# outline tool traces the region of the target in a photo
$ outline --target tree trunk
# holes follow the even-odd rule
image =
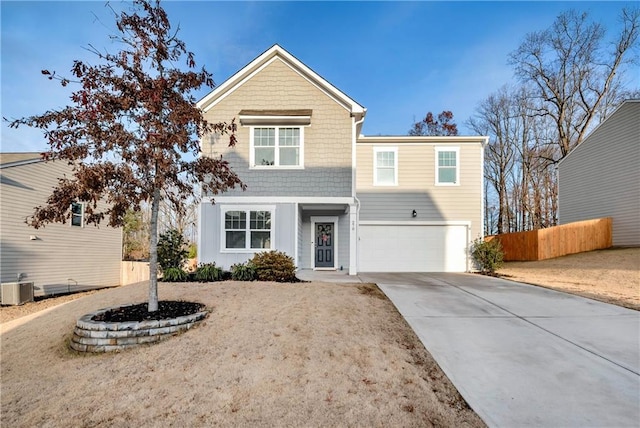
[[[157,248],[158,236],[157,232],[158,228],[158,215],[160,199],[160,188],[154,188],[151,210],[150,231],[149,267],[150,274],[149,287],[149,293],[148,312],[154,312],[158,310],[157,270],[158,272],[157,255]]]

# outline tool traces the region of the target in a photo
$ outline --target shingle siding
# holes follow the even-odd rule
[[[99,226],[71,227],[69,221],[65,224],[48,224],[45,228],[35,229],[24,222],[32,214],[36,206],[44,205],[59,177],[70,173],[69,167],[63,162],[37,162],[0,169],[0,173],[2,180],[0,185],[2,202],[1,219],[1,259],[0,266],[2,282],[15,282],[19,273],[25,274],[24,281],[34,282],[35,295],[53,294],[109,286],[116,286],[120,284],[121,244],[121,230],[108,227],[105,222]],[[38,238],[31,240],[32,235]]]
[[[236,147],[228,148],[228,138],[224,136],[212,144],[212,138],[204,138],[203,143],[203,155],[223,156],[247,186],[245,193],[238,189],[228,192],[227,195],[260,196],[309,196],[336,197],[352,195],[351,174],[351,162],[352,120],[347,110],[276,57],[273,62],[238,87],[204,114],[210,122],[238,120],[239,111],[246,110],[283,109],[287,110],[312,109],[311,125],[304,127],[304,170],[249,170],[250,148],[250,126],[238,126]]]
[[[374,144],[358,142],[357,147],[357,172],[356,176],[357,196],[361,203],[360,221],[471,221],[471,238],[482,235],[482,147],[480,143],[441,143],[407,144],[402,142],[396,143]],[[373,186],[373,147],[397,147],[398,163],[398,186]],[[459,147],[460,184],[456,186],[435,186],[435,170],[436,148],[441,146]],[[411,217],[414,209],[417,213],[417,217]]]
[[[605,217],[613,217],[613,244],[617,246],[636,246],[640,244],[640,101],[632,101],[624,104],[591,134],[559,164],[559,223],[563,224],[583,220]]]

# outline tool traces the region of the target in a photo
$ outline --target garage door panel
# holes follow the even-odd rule
[[[359,270],[363,272],[462,272],[466,270],[467,251],[466,247],[467,231],[466,226],[447,226],[360,225],[360,233]]]

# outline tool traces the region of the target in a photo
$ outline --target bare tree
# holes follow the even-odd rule
[[[481,102],[476,111],[476,116],[468,121],[468,125],[478,134],[491,136],[485,154],[485,178],[496,193],[498,200],[498,210],[496,222],[498,234],[510,231],[510,212],[508,194],[509,187],[508,183],[510,171],[513,169],[515,152],[513,143],[518,131],[513,127],[518,124],[512,120],[512,100],[507,88],[503,87],[497,92],[491,95]]]
[[[194,72],[195,63],[193,55],[177,37],[159,0],[134,0],[134,12],[116,14],[116,23],[119,34],[113,38],[121,43],[122,49],[116,54],[105,53],[89,47],[102,63],[96,66],[75,60],[71,71],[80,88],[71,94],[72,106],[38,115],[15,120],[9,126],[25,125],[42,129],[51,149],[42,155],[47,160],[63,160],[74,165],[73,177],[61,179],[45,206],[36,208],[31,223],[36,228],[50,222],[65,222],[69,217],[70,206],[75,201],[86,201],[85,222],[97,224],[107,216],[110,226],[122,226],[128,209],[139,210],[145,203],[151,206],[149,237],[150,263],[149,312],[158,310],[157,267],[158,212],[163,197],[180,213],[184,211],[184,201],[193,195],[195,183],[202,183],[203,190],[214,195],[236,186],[245,186],[222,158],[199,157],[199,137],[209,132],[230,133],[230,145],[235,143],[235,123],[207,123],[190,92],[204,85],[213,87],[212,76],[204,69]],[[44,70],[49,79],[59,79],[63,87],[73,82],[68,79]],[[189,71],[184,71],[174,65],[185,59]],[[98,201],[104,198],[109,205],[105,210],[98,209]],[[185,153],[196,157],[195,161],[183,159]]]
[[[519,48],[510,55],[509,61],[515,68],[516,75],[524,82],[532,85],[531,89],[538,102],[536,114],[551,117],[557,131],[556,142],[559,148],[559,158],[566,156],[570,150],[582,141],[599,113],[608,111],[617,101],[615,95],[621,91],[621,76],[625,62],[632,60],[627,54],[637,42],[640,23],[640,8],[621,10],[622,29],[611,47],[607,49],[604,28],[601,24],[591,21],[587,13],[580,13],[573,10],[562,13],[548,30],[529,33]]]

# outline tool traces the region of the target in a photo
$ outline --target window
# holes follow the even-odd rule
[[[83,227],[83,221],[84,207],[82,203],[77,203],[75,202],[71,204],[71,226]]]
[[[257,168],[299,168],[303,167],[303,128],[299,127],[252,127],[251,141],[252,151],[251,166]]]
[[[458,162],[459,148],[452,148],[436,147],[436,185],[459,185],[459,171]]]
[[[398,181],[397,177],[398,173],[397,162],[397,148],[390,148],[374,147],[374,185],[381,186],[396,186]]]
[[[239,251],[246,250],[255,250],[272,249],[272,210],[260,209],[232,209],[224,210],[224,229],[222,246],[223,250]]]

